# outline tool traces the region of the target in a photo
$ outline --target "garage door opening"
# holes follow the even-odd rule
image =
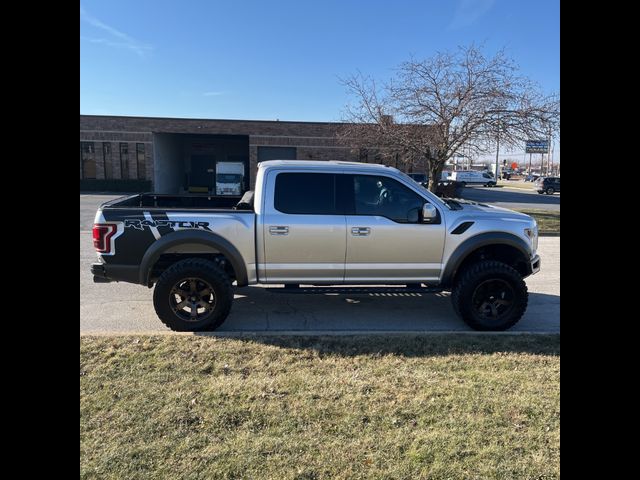
[[[240,197],[249,188],[250,182],[249,157],[249,137],[244,135],[201,135],[166,133],[154,133],[154,178],[155,192],[170,194],[199,193],[220,196]]]

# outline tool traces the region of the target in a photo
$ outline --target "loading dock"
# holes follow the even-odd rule
[[[230,162],[244,164],[244,173],[240,195],[249,188],[250,182],[249,155],[249,137],[245,135],[232,135],[186,134],[154,132],[153,139],[155,162],[154,178],[155,192],[170,194],[195,193],[216,194],[216,176],[217,164]]]

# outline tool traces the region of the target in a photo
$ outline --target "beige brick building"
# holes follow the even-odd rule
[[[190,119],[171,118],[80,115],[80,169],[81,189],[108,190],[120,185],[123,191],[148,188],[159,193],[181,193],[212,185],[218,162],[242,162],[245,166],[245,189],[254,187],[258,162],[273,159],[329,160],[368,161],[366,153],[340,144],[335,137],[341,123],[274,121]]]

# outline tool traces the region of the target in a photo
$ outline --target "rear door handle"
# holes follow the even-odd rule
[[[370,235],[371,229],[368,227],[352,227],[351,230],[351,234],[354,236],[366,236]]]
[[[272,235],[288,235],[289,231],[289,227],[287,226],[270,226],[269,229],[269,233]]]

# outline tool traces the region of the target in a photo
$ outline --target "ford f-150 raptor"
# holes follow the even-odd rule
[[[472,328],[480,330],[506,330],[515,324],[526,311],[528,295],[524,278],[540,270],[537,224],[532,217],[502,208],[457,200],[440,199],[395,168],[379,165],[332,161],[270,161],[260,162],[254,191],[247,191],[239,202],[207,195],[167,195],[148,193],[119,198],[101,205],[95,216],[92,239],[100,261],[91,265],[95,282],[123,281],[154,287],[153,302],[158,317],[171,329],[181,331],[215,330],[230,313],[235,288],[253,284],[283,284],[291,289],[303,285],[400,285],[432,291],[450,291],[455,312]]]

